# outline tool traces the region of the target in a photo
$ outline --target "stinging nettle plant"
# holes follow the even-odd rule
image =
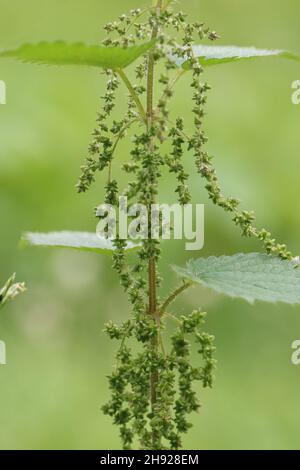
[[[179,449],[182,445],[182,436],[191,428],[187,416],[201,407],[192,383],[199,380],[204,387],[212,387],[216,362],[214,358],[214,338],[202,330],[206,315],[200,308],[179,317],[172,310],[172,304],[181,293],[198,282],[232,297],[240,297],[252,302],[257,299],[270,302],[300,303],[300,275],[298,259],[293,257],[285,245],[278,243],[267,230],[254,227],[254,214],[241,209],[238,199],[223,196],[211,156],[205,150],[207,138],[203,129],[207,93],[210,88],[204,77],[205,67],[257,57],[276,56],[296,60],[300,57],[286,51],[227,46],[199,45],[200,40],[216,41],[218,35],[200,22],[188,23],[185,13],[173,9],[171,0],[156,0],[149,8],[133,10],[105,26],[106,37],[100,47],[60,42],[29,45],[0,53],[0,57],[13,57],[26,62],[51,65],[83,65],[101,67],[107,76],[107,89],[102,98],[102,107],[97,116],[97,124],[77,186],[79,193],[87,191],[94,182],[98,171],[106,171],[105,202],[117,206],[120,195],[126,195],[131,203],[141,203],[150,208],[158,199],[158,186],[164,166],[177,180],[174,190],[181,205],[189,203],[191,199],[184,163],[185,152],[194,157],[196,170],[202,179],[211,201],[229,214],[243,236],[257,238],[266,252],[193,259],[184,267],[172,267],[182,281],[164,300],[159,296],[162,280],[159,275],[158,263],[161,258],[161,241],[149,238],[137,244],[118,238],[111,240],[89,233],[59,232],[47,234],[28,233],[23,236],[24,242],[34,245],[63,247],[112,254],[112,262],[130,302],[132,315],[119,326],[110,321],[104,328],[109,337],[120,342],[114,370],[109,378],[110,400],[102,409],[119,427],[123,446],[126,450],[136,446],[145,449]],[[186,130],[183,117],[173,117],[170,106],[178,82],[183,75],[189,75],[192,94],[190,109],[194,117],[193,130]],[[128,162],[121,166],[129,180],[127,187],[123,189],[113,176],[113,162],[117,165],[118,142],[130,135],[132,146]],[[127,112],[120,118],[116,104],[117,92],[122,83],[128,91]],[[175,323],[166,348],[163,342],[162,331],[168,328],[167,321]],[[131,81],[124,70],[135,62],[135,81]],[[199,362],[195,366],[191,361],[191,347],[199,353]],[[127,250],[133,250],[135,261],[131,264],[127,258]],[[134,339],[140,346],[133,352],[131,346]]]

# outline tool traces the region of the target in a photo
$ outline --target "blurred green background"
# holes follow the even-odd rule
[[[29,291],[5,309],[0,318],[0,338],[6,342],[8,364],[0,369],[0,449],[65,449],[120,448],[118,432],[99,409],[109,396],[106,376],[111,371],[115,347],[102,333],[103,323],[109,319],[119,321],[130,314],[126,299],[110,266],[110,258],[85,253],[32,249],[21,251],[16,246],[23,230],[95,230],[94,207],[102,201],[104,179],[100,176],[92,190],[84,195],[77,195],[74,188],[90,137],[105,79],[95,69],[37,67],[3,60],[0,65],[0,79],[7,83],[7,106],[0,106],[0,211],[1,215],[0,284],[15,270],[19,280],[25,280]],[[184,441],[186,449],[300,449],[300,367],[291,365],[291,342],[300,338],[300,307],[257,303],[253,307],[242,301],[229,299],[200,288],[189,291],[176,306],[178,313],[200,305],[209,312],[207,330],[216,336],[218,367],[215,388],[211,391],[199,391],[203,404],[201,415],[193,417],[194,427]],[[272,58],[211,68],[205,73],[211,85],[206,126],[210,138],[208,148],[216,157],[215,163],[225,192],[241,198],[245,208],[257,210],[257,225],[269,228],[295,252],[299,252],[300,215],[298,210],[299,190],[300,107],[291,104],[291,82],[300,78],[299,64]],[[146,1],[118,0],[111,2],[99,0],[0,0],[0,47],[5,48],[29,41],[61,39],[96,43],[103,38],[102,25],[128,9],[145,6]],[[220,44],[290,49],[300,53],[299,28],[300,3],[296,0],[226,0],[189,0],[181,2],[191,18],[205,21],[221,35]],[[186,162],[191,172],[194,201],[206,204],[206,245],[200,255],[223,254],[261,249],[257,243],[242,238],[227,216],[208,202],[203,187],[203,183],[195,173],[191,156],[187,155]],[[170,285],[176,282],[168,267],[171,262],[183,263],[189,256],[176,241],[165,244],[162,271]],[[179,84],[175,111],[186,114],[187,123],[192,122],[188,112],[186,93],[188,80]],[[170,176],[162,188],[161,200],[176,200],[170,189],[175,181]],[[126,159],[127,147],[123,145],[121,159]]]

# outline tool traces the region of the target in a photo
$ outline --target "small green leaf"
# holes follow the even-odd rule
[[[277,257],[264,254],[254,253],[248,254],[238,254],[231,256],[212,257],[195,259],[188,262],[185,268],[174,266],[173,268],[178,275],[193,282],[202,284],[228,296],[233,297],[240,297],[250,302],[257,300],[261,300],[269,302],[275,302],[279,301],[293,304],[300,303],[300,270],[296,266],[296,262],[283,260]]]
[[[65,65],[82,65],[100,67],[107,69],[116,69],[125,68],[154,46],[155,41],[151,41],[140,45],[126,48],[118,47],[106,47],[94,45],[86,45],[82,43],[77,43],[69,44],[61,41],[51,43],[47,42],[43,42],[36,44],[25,44],[16,49],[4,51],[0,52],[0,58],[14,58],[29,63],[47,65],[54,65],[58,66]]]
[[[21,241],[21,245],[26,245],[48,247],[53,247],[73,249],[84,251],[90,251],[98,253],[112,253],[115,249],[112,241],[103,237],[98,236],[97,233],[61,231],[63,232],[37,233],[28,232],[23,235]],[[139,245],[127,241],[127,250],[138,248]]]
[[[275,50],[259,49],[252,47],[224,46],[215,46],[195,45],[193,48],[194,57],[198,58],[200,64],[204,66],[209,66],[249,59],[271,57],[280,57],[296,61],[300,61],[300,56],[290,52],[282,50]],[[185,69],[190,69],[190,62],[185,58],[176,58],[177,65],[182,67]]]
[[[24,283],[14,283],[16,275],[14,273],[8,280],[4,286],[0,290],[0,309],[8,302],[12,300],[18,295],[26,290],[25,285]]]

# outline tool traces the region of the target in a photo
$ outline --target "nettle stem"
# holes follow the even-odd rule
[[[191,287],[193,284],[193,282],[184,282],[183,284],[174,290],[164,302],[159,309],[159,313],[162,317],[165,313],[168,307],[171,303],[175,301],[178,296],[187,289]]]
[[[130,94],[132,98],[136,105],[140,115],[145,124],[147,125],[147,117],[143,106],[131,83],[123,69],[118,69],[117,72],[120,77],[123,81],[129,91]]]
[[[156,263],[155,258],[150,258],[148,265],[148,275],[149,297],[149,313],[153,318],[157,325],[158,330],[160,327],[160,316],[157,310],[157,296],[156,287],[157,283],[156,276]],[[154,69],[155,61],[153,52],[150,52],[148,61],[147,76],[147,130],[150,135],[153,124],[153,117],[154,113],[153,106],[154,82]],[[157,399],[157,395],[156,390],[159,379],[159,375],[157,371],[151,373],[150,380],[150,396],[152,413],[155,413],[155,406]],[[159,335],[156,335],[152,340],[152,346],[153,350],[157,351],[159,346]],[[156,6],[156,12],[158,16],[162,8],[162,0],[158,0]],[[152,32],[152,40],[156,39],[158,35],[158,26],[155,25]],[[149,149],[153,154],[154,146],[154,141],[152,136],[149,142]],[[153,446],[155,447],[156,439],[155,432],[153,432],[152,441]],[[150,205],[155,203],[154,197]],[[151,214],[151,207],[149,207],[149,214]],[[150,220],[150,234],[151,232],[151,218]]]

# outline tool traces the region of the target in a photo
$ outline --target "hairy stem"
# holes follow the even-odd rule
[[[160,318],[157,312],[156,276],[156,262],[154,258],[149,259],[148,268],[149,298],[149,314],[153,317],[159,329],[160,324]],[[153,123],[153,103],[154,81],[154,67],[155,61],[153,51],[151,51],[149,55],[147,71],[147,129],[150,133]],[[156,372],[151,373],[150,380],[150,396],[152,412],[155,412],[155,407],[157,395],[156,392],[157,385],[159,378],[157,370]],[[157,334],[152,340],[152,346],[155,351],[158,351],[159,341]],[[158,15],[160,14],[162,6],[162,0],[158,0],[156,4],[156,10]],[[152,36],[152,40],[157,38],[158,32],[158,27],[157,25],[153,27]],[[152,137],[149,143],[149,150],[153,153],[154,143]],[[153,447],[156,447],[156,436],[154,431],[152,437],[152,441]],[[154,199],[151,203],[155,203]]]
[[[185,282],[171,293],[167,299],[164,302],[159,309],[159,313],[161,317],[165,312],[168,307],[177,297],[179,295],[184,291],[193,285],[193,282]]]
[[[147,124],[147,116],[143,106],[131,83],[124,71],[123,69],[118,69],[117,72],[120,77],[126,86],[132,98],[136,105],[140,115],[145,124]]]
[[[181,321],[174,315],[170,313],[166,312],[163,314],[168,318],[172,319],[174,321],[178,324],[181,324]]]

